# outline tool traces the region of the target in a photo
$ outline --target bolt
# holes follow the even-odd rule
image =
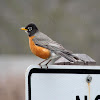
[[[89,83],[92,81],[92,78],[89,74],[86,79],[86,82]]]

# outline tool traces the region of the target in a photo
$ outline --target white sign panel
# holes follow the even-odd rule
[[[39,66],[30,66],[27,71],[26,74],[26,100],[100,100],[100,67],[98,66],[84,66],[66,65],[67,66],[59,65],[60,66],[55,65],[51,65],[50,67],[49,65],[49,69],[40,69]],[[88,76],[90,76],[92,78],[90,83],[87,83],[86,79],[87,81]]]

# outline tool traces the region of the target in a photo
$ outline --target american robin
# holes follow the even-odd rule
[[[59,44],[55,41],[54,41],[49,37],[45,34],[39,31],[39,30],[35,24],[33,23],[31,23],[25,27],[22,27],[21,30],[26,30],[24,31],[28,33],[29,43],[30,49],[32,53],[39,57],[43,59],[46,59],[38,64],[41,66],[42,69],[42,65],[41,64],[47,60],[49,61],[46,63],[46,67],[51,60],[61,56],[67,59],[71,62],[76,62],[76,61],[80,59],[76,56],[72,54],[74,53],[73,52],[65,49],[61,44]]]

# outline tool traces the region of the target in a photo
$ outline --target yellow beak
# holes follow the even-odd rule
[[[28,30],[24,28],[26,27],[23,27],[19,29],[23,30],[27,31]]]

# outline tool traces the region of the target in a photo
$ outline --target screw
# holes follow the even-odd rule
[[[86,82],[89,83],[92,81],[92,78],[89,74],[86,79]]]

